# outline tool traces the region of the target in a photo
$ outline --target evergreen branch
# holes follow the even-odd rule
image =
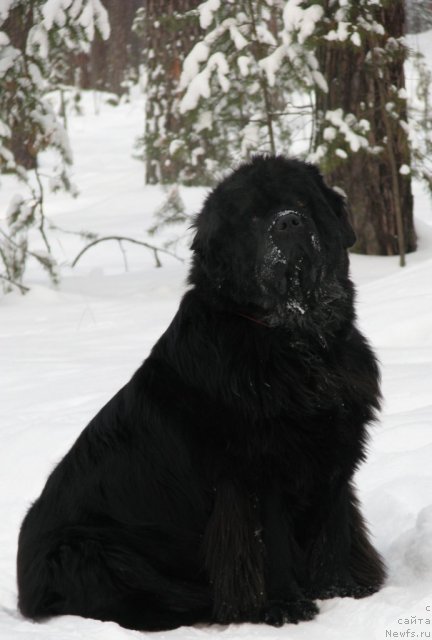
[[[23,294],[31,290],[27,287],[23,285],[4,275],[0,274],[0,279],[1,279],[18,288]]]
[[[271,154],[276,155],[276,149],[270,105],[270,98],[268,88],[268,83],[264,71],[260,68],[259,76],[259,80],[263,93],[266,117],[266,123],[268,130]],[[254,12],[254,8],[251,0],[248,0],[248,4],[249,8],[252,25],[252,29],[258,51],[260,52],[262,48],[258,35]],[[255,56],[255,61],[258,66],[259,60]]]
[[[43,186],[37,167],[34,170],[39,189],[39,193],[36,198],[36,202],[35,206],[39,207],[40,220],[39,227],[38,227],[48,253],[51,254],[51,247],[48,241],[45,231],[45,216],[43,207],[44,195],[44,190]]]
[[[49,269],[49,263],[52,267],[55,265],[50,262],[53,259],[43,257],[39,254],[30,250],[26,247],[24,247],[16,242],[7,234],[0,228],[0,233],[6,240],[8,242],[15,248],[19,250],[32,257]]]
[[[49,229],[61,232],[61,233],[66,234],[77,236],[81,238],[81,239],[85,239],[91,241],[98,238],[96,233],[89,231],[76,231],[62,228],[56,224],[49,220]]]

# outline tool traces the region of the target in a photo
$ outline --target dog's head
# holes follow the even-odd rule
[[[195,222],[197,231],[193,242],[194,258],[190,281],[217,299],[266,318],[271,324],[278,324],[309,313],[319,305],[326,304],[347,297],[348,267],[347,248],[355,242],[355,235],[350,225],[343,197],[326,185],[316,166],[279,156],[269,157],[258,156],[232,173],[211,192]]]

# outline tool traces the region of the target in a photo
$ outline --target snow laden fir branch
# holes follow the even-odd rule
[[[326,83],[318,68],[318,63],[313,51],[303,47],[305,39],[314,29],[316,22],[322,17],[323,9],[317,4],[302,10],[294,0],[284,3],[273,0],[230,2],[222,3],[218,0],[208,0],[197,7],[197,12],[201,28],[205,31],[203,38],[195,45],[184,62],[179,88],[185,92],[179,105],[181,112],[195,112],[198,126],[205,126],[217,140],[213,148],[230,148],[230,160],[247,157],[251,152],[268,150],[274,153],[291,144],[293,132],[292,118],[304,104],[312,109],[308,92],[316,83],[325,91]]]
[[[46,231],[44,208],[44,189],[56,190],[63,189],[76,194],[70,175],[72,154],[67,133],[52,105],[50,97],[55,89],[56,65],[62,52],[73,50],[87,50],[96,30],[105,38],[110,34],[107,13],[100,0],[48,0],[30,3],[25,0],[4,0],[0,5],[0,81],[2,88],[0,95],[0,173],[13,173],[23,184],[25,195],[17,194],[10,204],[0,236],[0,264],[3,270],[1,279],[8,289],[14,286],[23,291],[22,281],[27,258],[31,256],[39,261],[47,270],[53,280],[58,278]],[[45,252],[30,252],[28,248],[28,232],[35,227],[42,235]],[[50,160],[43,163],[43,171],[40,161],[41,153],[51,149]]]
[[[328,27],[329,20],[324,20],[324,10],[321,5],[292,0],[283,3],[273,0],[235,2],[231,1],[207,0],[197,8],[201,28],[207,32],[186,57],[180,82],[180,89],[185,91],[179,107],[182,112],[197,110],[197,120],[202,120],[205,114],[208,127],[216,126],[214,120],[220,116],[224,122],[231,121],[236,134],[240,133],[238,153],[242,156],[259,149],[275,152],[286,147],[286,143],[291,141],[292,118],[298,108],[298,94],[309,94],[317,89],[327,93],[327,83],[319,69],[319,65],[314,49],[320,39],[344,41],[349,38],[353,45],[361,46],[358,26],[347,22],[348,2],[340,1],[340,6],[334,17],[338,25],[336,30]],[[357,119],[351,114],[345,114],[328,113],[321,116],[333,123],[333,139],[337,137],[337,124],[344,137],[354,142],[354,149],[365,142],[352,127]],[[280,128],[276,143],[273,134],[277,119]],[[232,94],[240,96],[239,104],[234,108]],[[309,103],[310,118],[313,114],[313,103]],[[308,102],[307,95],[302,95],[302,101]],[[328,28],[327,34],[323,32],[323,26]],[[266,94],[271,96],[272,100],[266,100]],[[359,128],[364,131],[364,121]]]
[[[370,114],[365,103],[363,115],[338,108],[321,109],[316,96],[327,94],[332,78],[326,76],[319,53],[335,47],[368,52],[365,62],[379,81],[386,82],[385,71],[397,57],[408,53],[404,38],[387,37],[382,20],[382,0],[334,0],[326,6],[301,0],[226,0],[205,0],[195,11],[203,35],[185,58],[180,83],[182,97],[179,106],[181,114],[189,114],[192,132],[206,132],[213,141],[213,171],[223,169],[229,164],[257,151],[285,152],[292,149],[301,156],[320,164],[325,168],[339,165],[361,150],[371,154],[381,154],[387,140],[373,140]],[[397,118],[400,127],[410,131],[410,142],[413,153],[413,166],[400,169],[430,180],[430,174],[425,168],[425,144],[418,140],[424,136],[425,129],[418,126],[418,117],[407,118],[407,96],[404,90],[390,82],[389,90],[392,95],[386,108],[391,118]],[[173,153],[186,144],[185,140],[177,139],[172,144]]]

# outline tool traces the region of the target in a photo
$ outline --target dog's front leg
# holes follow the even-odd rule
[[[205,565],[213,592],[213,618],[215,622],[226,623],[237,621],[258,621],[265,598],[264,563],[264,550],[259,519],[258,498],[238,481],[226,478],[217,482],[215,489],[215,499],[212,513],[204,537],[204,553]]]
[[[318,613],[318,609],[314,602],[306,597],[302,588],[305,582],[305,564],[303,552],[295,538],[291,514],[277,486],[272,486],[263,499],[263,536],[266,552],[266,587],[268,599],[262,612],[262,621],[274,626],[280,626],[287,622],[296,623],[303,620],[310,620]]]
[[[370,542],[366,526],[360,511],[357,499],[351,485],[346,481],[341,487],[321,496],[322,510],[316,509],[319,520],[315,526],[316,532],[309,546],[309,572],[311,586],[310,590],[314,597],[320,598],[343,597],[347,596],[359,598],[369,595],[379,589],[385,578],[385,568],[379,555]]]

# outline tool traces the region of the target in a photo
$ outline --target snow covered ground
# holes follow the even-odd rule
[[[57,234],[55,253],[63,265],[61,287],[53,289],[37,265],[30,265],[25,282],[32,287],[29,295],[10,294],[0,299],[0,639],[70,640],[78,638],[112,640],[143,637],[141,633],[125,630],[112,623],[105,623],[68,616],[37,624],[22,619],[16,608],[15,559],[18,528],[27,508],[38,495],[50,470],[67,450],[91,417],[133,373],[172,318],[185,287],[187,264],[166,256],[163,268],[155,269],[153,255],[142,247],[126,246],[129,270],[125,272],[123,257],[115,243],[103,243],[86,253],[73,271],[67,266],[82,247],[82,240],[71,234]],[[432,204],[419,185],[415,185],[419,251],[408,257],[408,265],[403,271],[393,258],[352,257],[352,275],[358,286],[359,324],[377,350],[382,364],[385,405],[379,424],[373,427],[369,458],[357,476],[358,489],[377,546],[387,562],[389,577],[381,592],[365,600],[335,599],[320,604],[321,614],[313,621],[280,629],[251,625],[205,628],[186,628],[150,635],[168,640],[213,637],[237,640],[252,637],[291,640],[383,640],[388,637],[431,637],[432,629]],[[60,195],[49,197],[47,211],[59,227],[69,230],[85,230],[144,238],[154,210],[164,196],[159,188],[143,187],[142,164],[131,158],[132,143],[142,128],[142,105],[138,99],[115,109],[101,102],[96,113],[91,97],[85,98],[85,117],[71,117],[70,131],[76,159],[75,172],[81,195],[76,200]],[[206,190],[186,188],[181,192],[191,214],[198,210]],[[0,212],[17,189],[11,181],[4,178],[0,192]],[[178,251],[187,258],[186,240]]]

